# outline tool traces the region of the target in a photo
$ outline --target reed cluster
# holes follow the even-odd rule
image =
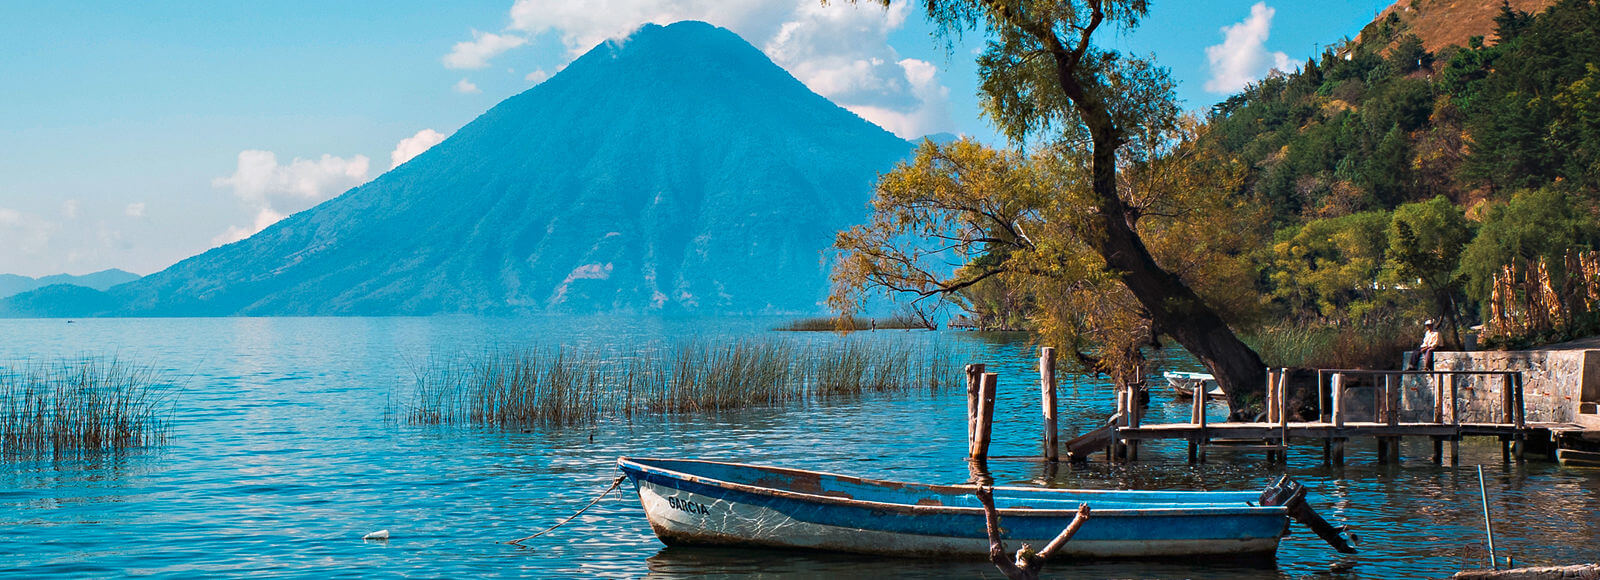
[[[116,451],[165,443],[172,392],[152,369],[130,365],[113,359],[84,358],[50,363],[26,363],[18,366],[0,367],[0,456],[63,459],[104,451]]]
[[[414,370],[415,382],[398,415],[411,424],[467,424],[501,426],[544,425],[582,425],[647,416],[730,411],[753,407],[812,402],[871,393],[945,389],[965,380],[952,352],[915,346],[847,341],[825,345],[763,339],[743,339],[724,343],[686,342],[671,348],[624,351],[547,348],[492,349],[475,357],[436,359]]]
[[[835,331],[840,332],[901,329],[932,330],[931,323],[912,313],[901,313],[892,316],[881,318],[862,318],[843,316],[814,317],[798,319],[780,326],[775,329],[781,331]]]
[[[1331,326],[1304,324],[1288,324],[1255,329],[1244,337],[1245,342],[1257,351],[1269,367],[1365,369],[1398,369],[1403,361],[1403,353],[1420,343],[1421,335],[1417,327],[1397,322]]]

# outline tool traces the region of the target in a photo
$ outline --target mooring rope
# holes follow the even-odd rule
[[[570,516],[555,525],[531,535],[521,538],[509,541],[503,543],[520,546],[521,542],[532,539],[559,528],[577,517],[595,505],[616,488],[626,479],[626,475],[618,475],[604,491],[587,505]]]

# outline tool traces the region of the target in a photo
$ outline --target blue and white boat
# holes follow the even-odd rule
[[[617,466],[636,487],[650,526],[666,545],[725,545],[811,549],[910,557],[987,558],[989,550],[984,512],[972,486],[947,486],[872,480],[811,471],[711,461],[623,457]],[[993,498],[1010,542],[1026,542],[1041,549],[1073,520],[1080,503],[1089,503],[1093,515],[1059,554],[1074,557],[1110,557],[1273,556],[1287,528],[1289,509],[1281,505],[1261,505],[1262,492],[1126,491],[996,487]]]

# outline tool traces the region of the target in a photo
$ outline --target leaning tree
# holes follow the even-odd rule
[[[944,296],[1007,278],[1052,281],[1033,291],[1090,294],[1099,300],[1077,300],[1074,306],[1106,309],[1106,315],[1087,320],[1079,312],[1052,318],[1090,341],[1124,350],[1127,345],[1168,335],[1202,362],[1214,374],[1236,411],[1251,407],[1264,393],[1264,362],[1228,326],[1222,309],[1196,291],[1196,279],[1187,279],[1153,252],[1140,221],[1162,208],[1166,173],[1194,173],[1183,165],[1196,148],[1172,141],[1181,124],[1167,72],[1149,61],[1095,46],[1096,34],[1135,27],[1149,8],[1144,0],[924,0],[927,16],[948,40],[976,30],[989,40],[978,61],[985,112],[1014,143],[1036,145],[1029,159],[987,160],[997,166],[976,167],[963,162],[978,153],[948,152],[926,143],[916,159],[880,181],[873,222],[840,235],[841,259],[833,305],[846,308],[853,291],[875,286],[927,296]],[[926,262],[933,251],[951,249],[969,252],[970,261],[949,275],[916,276],[936,273]],[[1100,327],[1128,329],[1113,319],[1131,312],[1143,323],[1124,336],[1099,336]],[[906,249],[904,236],[920,236],[950,243],[928,249]],[[1057,295],[1037,294],[1040,310],[1063,309]],[[1049,244],[1042,241],[1053,227],[1073,243]],[[896,216],[887,190],[905,188]],[[1096,259],[1089,265],[1072,255],[1079,245]],[[1210,160],[1226,174],[1237,174],[1227,160]],[[1210,224],[1239,224],[1237,219],[1221,219]],[[1226,236],[1238,233],[1214,230],[1209,235]],[[1208,240],[1190,238],[1197,247]],[[871,0],[887,8],[889,0]],[[1019,249],[1028,256],[1013,260]]]

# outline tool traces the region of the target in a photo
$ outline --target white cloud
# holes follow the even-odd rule
[[[516,0],[510,11],[511,22],[510,29],[533,34],[556,31],[572,56],[580,55],[604,40],[623,38],[646,23],[667,24],[683,20],[702,20],[732,29],[748,38],[767,38],[782,17],[797,4],[815,4],[815,0],[615,0],[597,3],[583,3],[566,0]],[[751,32],[762,28],[762,35],[752,36]]]
[[[79,201],[75,199],[69,199],[62,203],[61,213],[64,218],[69,220],[78,218],[81,205]]]
[[[482,92],[477,85],[464,78],[463,78],[454,85],[453,89],[457,92],[463,94],[476,94]]]
[[[490,59],[508,50],[521,46],[527,42],[526,38],[517,35],[488,33],[472,30],[473,40],[456,43],[449,54],[442,58],[445,66],[452,69],[479,69],[487,67]]]
[[[220,188],[229,188],[247,209],[256,214],[251,229],[234,226],[214,240],[236,241],[264,229],[289,214],[306,209],[368,180],[369,158],[361,154],[347,159],[325,154],[315,160],[295,158],[287,164],[280,165],[274,152],[245,149],[238,156],[236,169],[232,175],[213,179],[212,186]]]
[[[550,74],[541,69],[537,69],[525,75],[524,79],[535,85],[542,83],[550,77]]]
[[[887,10],[873,3],[823,2],[806,0],[612,0],[599,7],[560,0],[517,0],[512,8],[510,29],[532,35],[557,33],[572,57],[578,56],[600,42],[625,37],[646,23],[668,24],[682,20],[701,20],[728,28],[763,50],[770,58],[815,91],[863,117],[908,138],[954,128],[949,113],[948,90],[937,81],[937,69],[924,61],[902,58],[888,43],[888,35],[902,26],[911,9],[905,0],[895,0]]]
[[[47,252],[53,233],[60,228],[58,224],[44,219],[40,216],[26,213],[13,209],[0,207],[0,247],[7,248],[7,252],[13,252],[23,256],[36,257]]]
[[[146,204],[143,202],[138,202],[134,203],[131,203],[126,206],[124,212],[128,217],[141,218],[145,216]]]
[[[903,71],[918,105],[907,109],[899,109],[869,105],[856,105],[847,107],[854,112],[903,138],[913,139],[933,133],[949,130],[952,124],[949,108],[949,89],[938,82],[936,77],[937,69],[930,63],[917,59],[902,59],[897,64]]]
[[[446,136],[432,129],[423,129],[412,136],[399,141],[391,154],[391,168],[397,167],[429,149],[444,140]]]
[[[1284,52],[1267,52],[1265,45],[1275,10],[1261,1],[1252,6],[1250,16],[1239,23],[1221,28],[1225,40],[1220,44],[1206,47],[1206,52],[1211,68],[1212,76],[1204,85],[1205,90],[1215,93],[1230,93],[1240,90],[1250,83],[1263,77],[1273,69],[1289,71],[1292,63]]]

